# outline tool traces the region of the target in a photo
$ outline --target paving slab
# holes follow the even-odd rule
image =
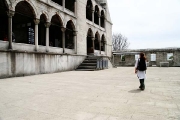
[[[31,76],[0,79],[0,120],[180,120],[180,68],[176,67],[149,67],[147,71],[147,78],[145,81],[146,89],[142,91],[138,89],[139,83],[133,67],[121,67],[99,71],[74,71],[50,74],[46,74]]]

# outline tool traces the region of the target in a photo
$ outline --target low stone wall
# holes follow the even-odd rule
[[[180,67],[180,48],[176,48],[178,49],[149,49],[133,50],[125,51],[113,53],[114,55],[114,65],[117,66],[134,66],[135,64],[135,54],[139,54],[140,52],[144,52],[147,58],[148,64],[149,67],[154,66],[158,66],[158,67],[160,66],[160,62],[168,62],[170,67]],[[167,60],[167,54],[169,53],[173,53],[173,60]],[[151,54],[156,54],[156,61],[151,61]],[[121,61],[121,57],[120,57],[122,54],[125,55],[125,61]],[[162,64],[162,66],[166,66],[168,65]]]
[[[0,78],[14,77],[21,76],[32,75],[41,74],[58,72],[74,70],[76,68],[81,64],[86,57],[87,56],[79,55],[60,54],[48,53],[44,53],[30,52],[12,51],[6,51],[0,50]]]

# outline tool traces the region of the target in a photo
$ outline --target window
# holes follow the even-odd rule
[[[54,2],[62,6],[62,0],[51,0]]]
[[[121,55],[121,61],[125,61],[125,55]]]
[[[173,53],[167,53],[167,60],[173,60]]]
[[[139,58],[139,54],[136,54],[135,56],[135,60],[138,60]]]
[[[151,54],[151,61],[156,61],[156,54]]]

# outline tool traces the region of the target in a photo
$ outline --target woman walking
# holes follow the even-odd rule
[[[140,84],[139,88],[142,90],[146,89],[145,88],[144,79],[145,81],[146,75],[146,68],[147,70],[146,63],[146,58],[144,54],[145,53],[140,53],[140,55],[139,53],[140,57],[137,61],[136,59],[135,68],[135,73],[136,73],[138,78],[140,82]]]

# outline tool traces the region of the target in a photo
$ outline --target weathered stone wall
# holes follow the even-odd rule
[[[32,75],[41,74],[58,72],[74,70],[76,68],[81,64],[86,57],[87,56],[75,55],[67,55],[59,54],[41,53],[33,53],[27,52],[9,51],[0,51],[0,78],[13,77],[19,76]]]
[[[180,68],[180,50],[179,48],[177,49],[156,49],[152,50],[154,49],[148,50],[135,50],[119,52],[120,53],[125,55],[125,61],[121,61],[121,59],[120,55],[114,55],[114,64],[117,66],[134,66],[135,62],[135,54],[131,54],[134,52],[137,52],[137,54],[141,52],[142,51],[144,52],[147,58],[148,63],[149,61],[149,66],[160,66],[160,62],[169,62],[169,66],[173,67],[174,66],[179,66]],[[167,60],[167,54],[169,53],[173,53],[173,58],[174,56],[173,60]],[[151,61],[151,54],[156,54],[156,61]]]

